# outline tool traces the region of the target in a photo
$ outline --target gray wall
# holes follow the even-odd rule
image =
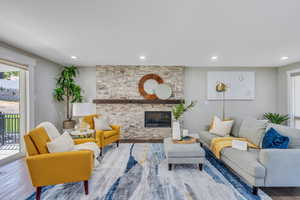
[[[226,116],[229,118],[238,119],[237,124],[246,117],[252,117],[261,118],[264,112],[276,112],[277,102],[277,82],[277,68],[270,67],[264,68],[227,67],[219,68],[197,68],[185,67],[185,78],[184,91],[186,100],[197,100],[198,102],[195,108],[190,112],[186,113],[184,119],[185,127],[192,131],[197,131],[205,129],[210,123],[214,115],[221,117],[222,107],[221,101],[207,101],[207,71],[225,71],[229,70],[234,71],[256,71],[256,99],[253,101],[240,101],[236,100],[232,101],[226,101]]]
[[[41,122],[45,121],[49,121],[56,125],[57,128],[61,130],[62,128],[62,122],[64,119],[64,108],[63,103],[58,103],[53,97],[53,90],[55,87],[56,82],[56,78],[62,68],[58,65],[47,60],[40,58],[36,58],[37,64],[34,71],[35,75],[35,93],[35,124],[37,125]]]
[[[61,103],[57,103],[53,98],[52,94],[55,87],[55,79],[58,74],[62,68],[57,64],[48,60],[35,55],[29,53],[17,48],[15,48],[7,44],[0,42],[0,46],[18,54],[21,54],[33,59],[36,61],[36,64],[31,71],[33,71],[32,77],[30,77],[31,89],[33,88],[33,95],[30,96],[30,100],[33,101],[34,108],[30,111],[34,110],[34,122],[32,122],[33,126],[38,124],[43,121],[49,121],[56,125],[60,130],[62,127],[62,122],[64,118],[63,106]]]
[[[84,101],[89,102],[96,98],[96,67],[78,67],[79,71],[79,75],[76,81],[81,87],[83,91]]]
[[[277,108],[278,106],[278,112],[282,113],[283,114],[288,114],[288,96],[287,98],[288,90],[287,73],[288,71],[300,69],[300,62],[299,62],[278,68],[278,81],[277,85],[278,89],[278,95],[277,100],[278,98],[278,103]]]

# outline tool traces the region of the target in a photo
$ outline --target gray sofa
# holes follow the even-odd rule
[[[221,151],[221,155],[220,159],[240,177],[249,184],[253,186],[253,193],[257,194],[258,187],[300,187],[300,130],[283,126],[272,124],[256,124],[254,123],[252,128],[250,123],[244,125],[245,120],[241,125],[235,125],[232,131],[231,135],[237,137],[246,137],[251,140],[257,142],[261,145],[262,140],[266,130],[272,127],[281,133],[281,134],[289,137],[290,141],[288,149],[248,149],[248,151],[243,151],[232,148],[225,148]],[[218,136],[212,134],[207,131],[201,131],[199,134],[200,144],[209,147],[212,139]]]

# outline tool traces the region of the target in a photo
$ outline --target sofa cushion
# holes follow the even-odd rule
[[[212,145],[211,144],[212,139],[217,138],[215,137],[220,137],[218,136],[213,134],[207,131],[200,131],[199,134],[199,138],[200,142],[206,144],[208,146]]]
[[[292,128],[285,126],[274,124],[269,124],[267,128],[268,131],[271,128],[273,128],[281,134],[281,135],[289,137],[290,141],[289,142],[288,148],[300,148],[300,129]]]
[[[117,135],[117,131],[113,130],[109,131],[104,131],[103,135],[104,133],[104,138],[108,138],[113,136],[116,135]]]
[[[28,134],[31,138],[37,149],[40,154],[49,153],[47,146],[47,143],[50,142],[50,139],[45,129],[46,128],[40,127],[38,128],[36,128],[30,131]]]
[[[221,153],[221,160],[224,160],[224,157],[232,162],[229,163],[231,163],[229,167],[237,171],[241,170],[254,177],[261,178],[265,177],[266,172],[264,166],[258,161],[259,151],[258,149],[249,149],[248,151],[244,151],[232,148],[224,148]]]
[[[243,121],[240,128],[239,137],[242,137],[247,139],[254,144],[258,146],[261,146],[261,142],[265,132],[268,122],[267,120],[266,120],[247,119]]]

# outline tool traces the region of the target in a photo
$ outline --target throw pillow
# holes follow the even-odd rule
[[[292,149],[299,149],[300,147],[300,129],[298,129],[286,126],[275,124],[269,124],[267,128],[268,131],[271,128],[273,128],[282,135],[288,137],[289,139],[289,143],[288,147]]]
[[[287,149],[288,147],[289,142],[289,138],[285,136],[284,136],[277,132],[274,128],[270,128],[266,133],[263,139],[262,146],[262,148],[272,148],[283,149]]]
[[[94,118],[94,123],[96,131],[97,130],[101,130],[108,131],[113,129],[110,126],[106,117],[101,117],[99,118]]]
[[[59,152],[65,152],[72,151],[74,148],[74,142],[69,133],[66,132],[60,136],[56,138],[52,141],[47,143],[48,150],[50,153]]]
[[[267,120],[248,119],[247,119],[242,122],[239,133],[239,137],[245,138],[249,140],[252,143],[256,145],[261,147],[261,142],[267,126],[268,122]]]
[[[216,135],[223,137],[230,134],[234,121],[233,120],[223,121],[219,119],[219,118],[215,116],[213,120],[212,126],[210,127],[209,132]]]

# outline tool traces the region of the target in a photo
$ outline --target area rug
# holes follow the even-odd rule
[[[71,183],[45,187],[42,191],[42,199],[45,200],[109,200],[270,200],[271,198],[259,189],[258,196],[252,195],[251,188],[243,182],[220,162],[214,158],[210,152],[206,149],[206,162],[205,160],[203,171],[200,171],[197,165],[175,165],[172,171],[168,171],[168,166],[163,148],[163,144],[137,143],[139,144],[120,144],[119,148],[112,146],[107,148],[99,166],[94,170],[93,175],[89,183],[89,195],[84,195],[83,183]],[[36,194],[32,194],[27,200],[34,200]]]

